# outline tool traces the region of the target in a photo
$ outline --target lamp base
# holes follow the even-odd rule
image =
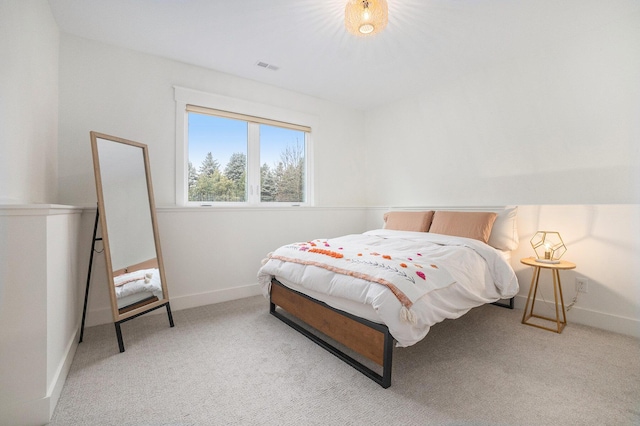
[[[544,259],[540,258],[536,258],[535,261],[539,263],[555,264],[559,264],[560,262],[560,260]]]

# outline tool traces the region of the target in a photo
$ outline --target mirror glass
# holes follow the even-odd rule
[[[91,137],[94,160],[99,213],[112,308],[115,321],[149,310],[167,301],[168,297],[159,242],[149,167],[147,146],[139,143],[107,135],[91,132]]]

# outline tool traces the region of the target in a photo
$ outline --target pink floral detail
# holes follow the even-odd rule
[[[425,274],[421,271],[416,271],[416,275],[417,275],[424,280],[426,280],[426,278]]]
[[[417,252],[417,256],[422,256],[422,254],[418,253]]]

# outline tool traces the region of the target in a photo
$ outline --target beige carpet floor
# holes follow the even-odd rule
[[[52,420],[51,425],[459,425],[640,425],[640,340],[570,323],[561,335],[520,324],[521,312],[488,305],[474,309],[460,319],[437,324],[424,340],[409,348],[395,348],[392,386],[385,390],[268,313],[268,302],[260,296],[174,312],[175,328],[169,328],[166,315],[146,315],[122,325],[126,351],[119,354],[113,324],[88,328],[77,352]]]

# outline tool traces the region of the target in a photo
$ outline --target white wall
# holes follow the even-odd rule
[[[640,74],[640,16],[637,5],[620,2],[601,2],[602,15],[595,11],[589,27],[571,29],[567,38],[512,57],[496,59],[489,68],[469,70],[463,78],[438,85],[432,90],[368,112],[366,118],[367,200],[368,206],[475,206],[520,205],[521,244],[512,261],[520,279],[521,296],[526,296],[532,272],[518,261],[532,254],[529,240],[537,230],[556,230],[562,233],[569,248],[565,258],[578,264],[576,271],[566,272],[565,294],[573,296],[575,275],[587,277],[593,282],[590,293],[581,297],[568,319],[636,335],[640,334],[640,302],[638,270],[640,227]],[[603,9],[617,6],[630,11],[612,16]]]
[[[46,396],[47,378],[47,330],[46,326],[47,314],[46,289],[46,222],[39,217],[19,216],[0,216],[0,231],[3,236],[0,248],[0,275],[1,281],[0,322],[12,325],[1,329],[0,362],[0,381],[4,384],[0,388],[0,413],[3,417],[14,421],[23,420],[36,424],[35,419],[45,420],[48,409],[47,404],[42,402]]]
[[[591,25],[551,45],[542,45],[513,57],[496,57],[489,67],[469,70],[461,79],[434,84],[434,89],[366,113],[367,174],[366,185],[367,205],[459,205],[640,203],[640,23],[640,13],[636,4],[628,3],[629,15],[600,22],[596,15],[592,19]],[[599,2],[600,8],[606,9],[622,2]]]
[[[46,263],[47,279],[46,283],[47,317],[46,325],[47,335],[47,395],[50,399],[49,414],[52,415],[61,392],[77,346],[78,338],[78,332],[82,311],[84,291],[83,281],[78,269],[79,260],[78,241],[80,233],[81,215],[81,210],[77,208],[64,208],[58,207],[59,211],[47,217],[47,231],[46,235],[47,247]]]
[[[0,204],[15,203],[54,203],[57,196],[58,75],[59,32],[47,2],[43,0],[0,1],[0,56],[2,63],[0,67]]]
[[[77,344],[77,334],[82,306],[77,269],[79,262],[77,248],[78,235],[80,231],[81,210],[60,206],[39,204],[0,206],[0,323],[6,325],[0,329],[0,423],[15,425],[41,425],[48,422],[57,402],[73,358]]]
[[[40,425],[49,421],[63,385],[75,351],[80,308],[77,283],[77,247],[81,211],[47,204],[57,202],[59,31],[46,0],[0,1],[0,296],[0,321],[4,326],[0,331],[0,423],[16,425]]]
[[[177,309],[257,294],[256,275],[261,261],[269,251],[288,241],[364,231],[362,136],[363,114],[328,102],[210,70],[102,44],[69,35],[62,35],[60,62],[60,134],[59,153],[60,169],[59,192],[62,202],[90,206],[96,203],[89,134],[93,130],[148,144],[155,199],[160,208],[158,214],[161,240],[172,308]],[[315,208],[238,209],[175,208],[175,115],[174,86],[180,86],[308,114],[316,118],[317,125],[312,130],[313,135]],[[92,325],[111,321],[102,256],[96,256],[86,324]],[[83,216],[82,259],[81,271],[86,271],[95,209],[88,209]]]
[[[566,277],[565,292],[572,297],[575,273],[593,279],[593,294],[582,297],[570,315],[570,320],[625,332],[637,325],[639,299],[631,259],[638,256],[634,213],[640,200],[640,131],[633,112],[640,111],[640,52],[633,42],[638,13],[581,31],[574,31],[571,37],[520,56],[496,61],[491,69],[470,70],[465,77],[431,91],[361,114],[323,101],[232,76],[63,34],[61,43],[60,194],[65,203],[89,205],[95,203],[88,134],[93,129],[149,144],[151,167],[159,210],[160,231],[172,303],[176,309],[256,294],[255,275],[260,259],[281,242],[357,231],[371,227],[371,215],[392,206],[451,206],[522,205],[520,220],[523,224],[522,244],[513,261],[522,284],[520,303],[527,290],[531,271],[519,264],[518,256],[528,256],[528,241],[537,226],[554,227],[554,221],[541,221],[540,212],[553,210],[561,233],[575,236],[592,225],[594,208],[600,218],[598,234],[613,235],[617,275],[610,274],[608,266],[589,255],[610,247],[600,237],[584,237],[580,244],[594,247],[594,251],[569,251],[579,268]],[[195,210],[174,208],[175,116],[172,86],[176,85],[300,111],[317,116],[321,125],[314,129],[317,208],[294,210]],[[97,257],[87,324],[110,322],[104,271]],[[90,240],[93,209],[83,215],[83,239]],[[628,220],[629,234],[621,231],[620,220]],[[364,122],[365,138],[360,133]]]
[[[159,205],[175,205],[175,106],[173,86],[179,86],[300,112],[317,117],[318,127],[313,129],[315,168],[315,202],[321,206],[362,206],[365,198],[360,186],[364,179],[362,157],[362,134],[363,114],[328,102],[237,77],[149,55],[139,53],[63,34],[61,38],[60,69],[60,111],[59,180],[60,202],[68,204],[92,204],[96,201],[89,138],[89,131],[93,130],[148,144],[156,202]]]
[[[261,294],[257,282],[257,272],[265,256],[279,246],[294,241],[304,241],[317,238],[329,238],[345,234],[364,232],[366,208],[350,207],[285,208],[239,209],[197,209],[165,207],[158,209],[158,223],[171,306],[175,310],[221,302]],[[112,321],[105,274],[104,255],[95,254],[87,318],[87,327]],[[95,213],[95,209],[87,209],[83,215],[83,236],[81,240],[81,271],[86,271]],[[164,314],[165,310],[158,310],[158,314]],[[114,336],[114,351],[117,346]],[[124,338],[126,346],[126,332]]]

